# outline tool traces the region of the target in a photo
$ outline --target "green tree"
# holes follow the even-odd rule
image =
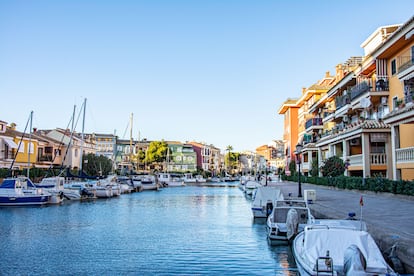
[[[231,167],[230,162],[231,156],[230,158],[231,154],[231,151],[232,153],[233,147],[230,145],[229,144],[226,148],[226,152],[227,150],[228,152],[225,159],[228,162],[224,162],[227,164],[225,164],[226,170],[229,170],[230,166]]]
[[[83,171],[87,174],[91,176],[104,176],[110,174],[112,169],[112,161],[103,155],[97,156],[94,154],[90,153],[83,157]]]
[[[296,162],[295,160],[291,160],[289,164],[289,170],[292,176],[295,175],[296,175],[297,171],[296,173]]]
[[[319,174],[319,168],[318,164],[319,166],[318,158],[312,160],[311,168],[310,172],[309,172],[311,176],[318,176]]]
[[[325,160],[323,166],[321,167],[321,171],[323,176],[330,176],[332,177],[344,175],[345,167],[343,160],[337,156],[333,156]]]
[[[168,149],[169,151],[167,143],[163,141],[154,141],[149,144],[147,152],[145,159],[147,163],[147,164],[164,162],[166,159]]]

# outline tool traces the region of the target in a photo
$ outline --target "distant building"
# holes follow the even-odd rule
[[[197,172],[197,156],[191,144],[184,144],[180,142],[172,141],[167,141],[168,146],[170,154],[168,154],[166,163],[167,170],[170,172]]]
[[[212,176],[217,175],[220,173],[220,164],[221,156],[220,149],[217,148],[212,145],[208,145],[204,143],[200,143],[192,141],[187,143],[192,145],[197,156],[197,168],[207,172],[210,172]]]

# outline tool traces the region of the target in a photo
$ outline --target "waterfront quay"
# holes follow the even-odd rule
[[[413,218],[414,210],[414,197],[410,196],[403,196],[384,193],[378,193],[363,191],[344,190],[330,187],[302,183],[302,193],[304,196],[304,190],[315,190],[316,200],[309,204],[313,215],[317,218],[321,218],[340,219],[347,218],[350,212],[354,212],[359,220],[362,212],[362,218],[367,224],[368,231],[374,239],[386,258],[389,253],[392,246],[396,246],[396,254],[398,258],[402,263],[405,269],[405,273],[414,274],[414,222]],[[280,182],[272,185],[281,188],[285,198],[290,195],[297,198],[298,192],[298,183],[292,182]],[[360,205],[361,195],[363,200],[363,206]]]

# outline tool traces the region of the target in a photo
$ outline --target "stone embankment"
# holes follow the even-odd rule
[[[386,258],[389,256],[392,247],[395,246],[395,254],[397,258],[393,258],[396,271],[402,273],[414,273],[414,197],[389,194],[357,191],[344,190],[315,185],[309,184],[302,184],[302,195],[305,196],[305,190],[314,190],[315,194],[316,200],[310,204],[311,211],[316,218],[321,218],[340,219],[347,218],[349,213],[354,212],[358,220],[361,217],[366,222],[368,230],[375,240]],[[280,182],[272,185],[280,187],[285,197],[291,196],[298,197],[298,183],[290,182]],[[360,205],[361,195],[363,200],[363,206]]]

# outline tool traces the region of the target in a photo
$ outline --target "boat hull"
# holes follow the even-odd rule
[[[45,205],[49,202],[50,196],[46,195],[32,195],[28,196],[0,196],[0,206],[36,206]]]

